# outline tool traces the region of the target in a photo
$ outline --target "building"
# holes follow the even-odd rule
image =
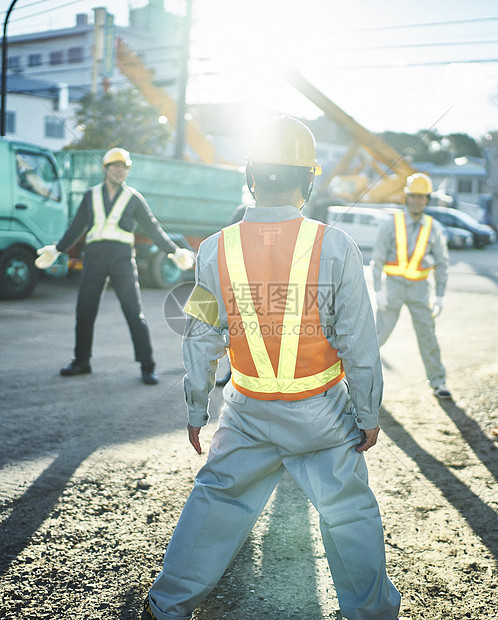
[[[19,140],[35,143],[55,150],[59,150],[70,141],[79,137],[79,133],[73,122],[76,108],[83,93],[79,87],[31,78],[27,78],[22,75],[8,75],[7,79],[8,105],[6,117],[6,134]]]
[[[77,14],[75,26],[69,28],[12,36],[8,40],[7,91],[7,135],[14,138],[33,141],[51,148],[61,148],[79,134],[75,124],[74,110],[78,100],[87,92],[96,92],[104,88],[125,86],[128,82],[115,66],[115,39],[120,38],[144,60],[148,67],[154,71],[157,85],[167,86],[174,96],[178,77],[183,17],[164,11],[162,0],[150,0],[146,6],[129,10],[129,27],[114,26],[113,16],[101,8],[94,9],[92,22],[87,14]]]
[[[454,206],[468,213],[480,221],[488,223],[492,223],[491,210],[491,190],[489,185],[487,165],[485,160],[473,157],[461,157],[455,159],[453,163],[445,165],[438,165],[431,162],[414,162],[414,166],[419,170],[428,174],[431,178],[436,189],[443,194],[450,196],[454,199]]]

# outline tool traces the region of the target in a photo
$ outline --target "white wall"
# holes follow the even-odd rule
[[[68,109],[61,111],[54,111],[54,99],[18,94],[8,93],[6,110],[16,112],[16,133],[8,133],[7,137],[34,143],[55,150],[59,150],[73,140],[75,135],[80,135],[75,128],[74,114],[77,104],[69,102]],[[63,138],[45,137],[45,121],[46,117],[61,120],[65,126]]]

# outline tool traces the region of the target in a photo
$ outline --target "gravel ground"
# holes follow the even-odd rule
[[[148,587],[160,569],[163,553],[203,460],[188,445],[181,416],[158,433],[164,411],[159,402],[166,391],[169,403],[181,404],[180,363],[176,352],[157,389],[143,386],[124,364],[112,372],[64,381],[53,375],[43,389],[20,372],[16,356],[3,378],[12,399],[18,394],[20,406],[2,414],[0,489],[1,526],[0,535],[0,617],[8,619],[137,619]],[[497,425],[498,335],[483,320],[466,336],[464,348],[456,338],[458,323],[469,325],[476,308],[486,308],[486,316],[497,316],[498,297],[473,295],[477,305],[468,308],[461,293],[453,293],[445,310],[449,319],[440,323],[440,339],[455,400],[439,404],[426,386],[408,318],[403,315],[399,329],[383,350],[386,384],[380,443],[367,454],[371,483],[380,504],[385,532],[388,572],[402,594],[402,617],[412,619],[496,619],[498,536],[496,478],[498,473],[496,443],[491,430]],[[264,618],[315,620],[340,617],[320,538],[316,513],[289,477],[283,478],[238,557],[215,589],[195,613],[196,620],[260,620]],[[205,450],[215,429],[221,391],[217,387],[212,401],[213,419],[201,436]],[[92,406],[75,413],[69,405],[86,395]],[[37,357],[35,340],[19,358]],[[142,402],[140,417],[130,402]],[[98,405],[106,393],[105,414]],[[68,405],[54,407],[55,399]],[[410,358],[409,379],[405,361]]]

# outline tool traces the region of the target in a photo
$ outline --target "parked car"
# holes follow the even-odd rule
[[[481,248],[496,241],[496,232],[489,226],[484,224],[480,224],[476,219],[469,215],[456,209],[441,207],[436,207],[430,206],[426,208],[426,213],[432,216],[442,224],[447,227],[455,227],[464,229],[470,232],[473,236],[473,243],[474,247]]]
[[[381,204],[373,206],[334,206],[328,207],[327,223],[345,231],[354,239],[360,248],[370,249],[374,246],[377,236],[380,223],[397,210],[400,206],[392,204]],[[472,247],[474,243],[474,234],[464,228],[456,226],[446,226],[440,222],[449,248],[465,248]],[[455,209],[447,209],[453,211]]]
[[[473,234],[469,231],[462,228],[452,227],[448,227],[441,224],[441,227],[446,238],[448,247],[453,248],[461,249],[468,248],[473,246],[474,238]]]
[[[371,248],[374,246],[380,224],[384,220],[391,216],[388,210],[379,210],[369,207],[330,206],[328,209],[327,220],[327,224],[342,229],[352,237],[360,248]]]

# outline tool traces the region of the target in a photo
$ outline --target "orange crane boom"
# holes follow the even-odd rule
[[[369,155],[371,168],[381,177],[370,186],[365,186],[366,178],[359,175],[355,177],[358,181],[356,194],[348,197],[353,200],[363,200],[367,202],[404,202],[404,194],[403,190],[407,177],[417,172],[397,151],[388,145],[379,137],[370,132],[335,104],[298,72],[294,69],[288,69],[284,79],[314,104],[343,129],[352,136],[354,141],[343,158],[322,185],[321,189],[327,186],[335,177],[347,175],[347,171],[353,159],[360,148]]]
[[[154,73],[143,63],[138,54],[129,48],[123,40],[119,39],[117,43],[116,59],[118,68],[140,91],[148,103],[157,109],[159,113],[167,117],[174,129],[177,123],[177,103],[164,89],[154,85]],[[186,141],[203,163],[209,164],[222,163],[216,155],[215,147],[202,132],[198,124],[192,120],[186,120]]]

